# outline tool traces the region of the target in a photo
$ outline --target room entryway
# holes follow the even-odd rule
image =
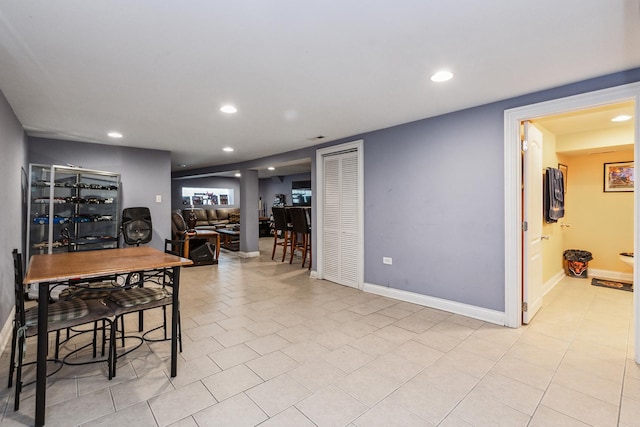
[[[523,213],[524,207],[521,201],[521,191],[523,187],[520,139],[520,124],[524,121],[538,119],[547,116],[626,101],[635,102],[635,142],[638,142],[638,105],[640,98],[640,84],[632,84],[517,108],[505,111],[505,274],[505,325],[518,328],[522,321],[522,302],[526,300],[525,289],[521,286],[527,276],[524,272],[523,243]],[[637,314],[640,305],[640,296],[634,294],[634,307]],[[639,212],[639,198],[634,196],[634,207],[636,218]],[[634,268],[634,281],[638,282],[638,267]],[[636,335],[638,335],[640,320],[636,318]],[[638,247],[638,236],[634,235],[634,247]],[[638,161],[639,154],[637,149],[633,160]],[[636,350],[636,361],[640,363],[640,358]],[[636,336],[637,343],[640,337]]]

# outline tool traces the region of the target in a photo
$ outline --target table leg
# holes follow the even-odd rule
[[[138,320],[139,332],[143,332],[144,330],[144,311],[139,311],[138,314],[139,318]],[[139,278],[140,282],[139,281],[139,286],[142,287],[144,286],[144,272],[142,271],[138,273],[140,274]],[[124,325],[123,327],[123,335],[124,333]]]
[[[178,266],[173,267],[172,305],[171,334],[171,377],[175,377],[177,374],[177,352],[178,334],[179,332],[178,327],[179,305],[179,291],[180,271],[180,267]]]
[[[45,425],[46,390],[47,372],[48,331],[47,331],[49,287],[49,283],[39,283],[38,320],[37,353],[36,390],[35,425],[39,427]]]
[[[190,239],[188,235],[184,237],[183,252],[183,257],[188,258],[189,258],[190,244]]]
[[[220,239],[220,235],[221,234],[217,233],[216,238],[216,260],[219,260],[220,250],[221,243]]]

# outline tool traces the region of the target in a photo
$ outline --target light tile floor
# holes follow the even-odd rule
[[[594,287],[586,279],[564,278],[545,298],[544,307],[531,325],[512,329],[441,311],[373,295],[327,282],[310,279],[307,268],[271,260],[271,239],[261,239],[261,257],[244,260],[225,250],[219,265],[183,269],[181,299],[184,351],[180,354],[178,377],[168,377],[168,342],[148,344],[119,360],[117,377],[108,382],[104,365],[67,367],[48,380],[47,426],[111,426],[115,425],[160,426],[522,426],[640,426],[640,368],[632,359],[632,293]],[[24,388],[20,412],[13,412],[13,390],[1,387],[2,426],[33,424],[34,385]],[[6,384],[7,349],[2,356],[0,384]],[[35,354],[32,343],[27,354]],[[148,322],[160,320],[156,314]]]

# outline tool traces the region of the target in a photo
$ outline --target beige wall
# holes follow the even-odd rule
[[[632,269],[618,259],[619,252],[633,251],[633,213],[633,192],[604,193],[603,188],[604,163],[632,161],[634,157],[633,148],[629,149],[629,143],[633,141],[633,126],[624,125],[615,130],[587,132],[556,136],[537,123],[536,125],[543,132],[543,167],[557,167],[559,162],[568,166],[568,182],[565,197],[565,217],[555,223],[543,225],[543,234],[550,237],[544,241],[543,262],[543,281],[547,282],[563,269],[563,254],[566,249],[580,249],[592,252],[594,259],[589,262],[589,268],[624,273],[631,273]],[[600,142],[605,145],[600,151],[615,151],[607,153],[592,153]],[[560,227],[567,223],[570,227]],[[574,150],[583,149],[582,153]]]
[[[543,241],[543,284],[563,269],[563,262],[562,255],[564,251],[564,230],[560,225],[563,219],[558,222],[548,224],[544,222],[542,232],[544,236],[548,236],[549,239]],[[556,136],[551,133],[540,125],[535,125],[543,133],[543,168],[550,167],[557,168],[558,163],[562,163],[556,153]],[[540,178],[543,179],[542,173]]]
[[[618,259],[619,252],[633,251],[633,218],[634,210],[633,203],[634,197],[633,192],[603,193],[603,179],[604,163],[627,161],[632,161],[634,157],[633,149],[608,153],[564,157],[569,169],[567,191],[565,199],[565,221],[572,226],[563,231],[564,244],[567,249],[583,249],[592,252],[594,258],[589,264],[589,268],[628,273],[633,270]]]

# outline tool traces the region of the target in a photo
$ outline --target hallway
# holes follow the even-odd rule
[[[262,238],[259,258],[239,259],[235,253],[223,251],[219,265],[182,269],[181,308],[184,346],[176,379],[168,377],[168,342],[146,345],[118,361],[118,376],[108,382],[104,366],[67,367],[49,379],[47,426],[91,425],[182,426],[484,426],[640,426],[640,367],[632,361],[632,293],[590,286],[590,280],[565,277],[545,298],[545,305],[529,326],[511,329],[309,278],[307,269],[271,260],[271,238]],[[33,424],[34,385],[24,389],[20,413],[13,412],[13,389],[0,388],[2,407],[1,426]],[[1,360],[0,381],[6,384],[8,357],[6,348]],[[149,324],[160,319],[149,315]],[[31,346],[27,357],[35,355]]]

